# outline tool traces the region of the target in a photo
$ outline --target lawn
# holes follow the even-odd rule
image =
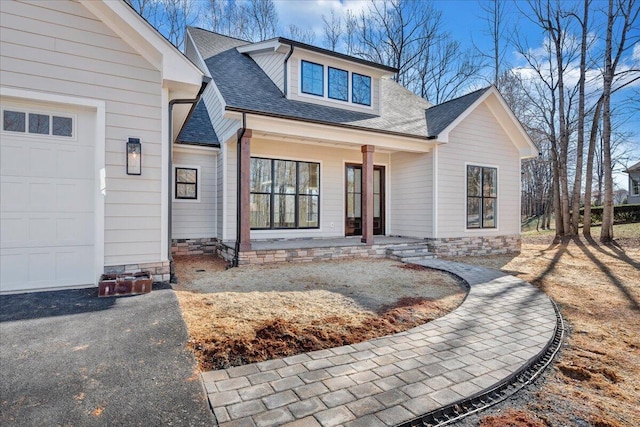
[[[598,243],[599,227],[592,228],[592,233],[597,239],[588,241],[582,237],[554,243],[552,232],[530,232],[523,235],[522,253],[518,256],[502,256],[458,258],[459,261],[502,269],[534,284],[556,301],[567,324],[568,332],[562,351],[548,374],[539,386],[475,419],[473,423],[483,426],[640,426],[640,224],[625,224],[614,226],[615,243],[607,246]]]

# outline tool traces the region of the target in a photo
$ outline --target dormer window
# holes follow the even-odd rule
[[[344,101],[348,101],[348,73],[347,71],[331,67],[328,67],[328,98]]]
[[[371,77],[362,75],[357,73],[352,73],[352,103],[359,104],[369,106],[371,105]]]
[[[301,75],[302,81],[302,92],[305,93],[320,96],[324,96],[324,69],[323,65],[318,64],[302,60],[302,71]]]

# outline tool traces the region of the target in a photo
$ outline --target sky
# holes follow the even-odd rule
[[[338,16],[344,16],[348,9],[357,13],[367,6],[368,0],[274,0],[275,5],[278,12],[281,28],[287,28],[291,23],[305,30],[312,29],[316,35],[314,44],[324,46],[322,14],[328,17],[333,9]],[[489,51],[491,40],[486,34],[487,28],[486,15],[476,0],[433,0],[434,7],[441,11],[445,28],[453,37],[462,43],[463,48],[473,48],[474,46]],[[530,47],[534,49],[541,48],[544,41],[544,37],[539,28],[522,16],[517,7],[525,8],[526,4],[521,1],[505,1],[507,18],[512,28],[517,27],[517,32],[526,38]],[[633,117],[628,117],[624,129],[635,134],[631,142],[631,159],[628,166],[640,161],[640,112]],[[523,67],[525,63],[523,59],[512,49],[506,54],[505,61],[512,67]],[[619,187],[627,188],[627,175],[618,170],[614,175],[614,180]],[[634,51],[636,58],[640,60],[640,43],[636,43]],[[640,37],[640,28],[635,28],[635,35]],[[635,85],[640,86],[640,82]]]

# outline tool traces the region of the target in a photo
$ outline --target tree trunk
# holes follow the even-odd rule
[[[590,233],[591,223],[592,185],[593,185],[593,165],[594,161],[595,147],[601,116],[602,102],[603,98],[601,97],[597,102],[593,117],[589,140],[588,154],[587,158],[585,182],[585,205],[583,221],[583,235],[586,237],[591,237],[591,231]]]
[[[608,21],[605,46],[605,62],[603,84],[603,128],[602,132],[603,146],[604,196],[602,225],[600,239],[604,244],[613,241],[613,187],[611,157],[611,146],[610,142],[611,136],[611,89],[613,77],[612,50],[612,30],[614,21],[613,8],[613,0],[609,0],[608,5]]]
[[[578,235],[580,202],[582,185],[583,162],[585,115],[585,91],[586,69],[587,42],[588,28],[588,17],[590,1],[584,0],[584,9],[583,18],[581,23],[582,27],[581,49],[580,60],[580,75],[579,79],[578,122],[576,150],[576,165],[573,195],[571,224],[572,230],[572,234]]]

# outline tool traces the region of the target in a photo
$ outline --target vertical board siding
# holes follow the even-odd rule
[[[418,154],[398,152],[391,154],[391,193],[390,204],[392,213],[391,218],[391,234],[410,237],[419,237],[423,238],[432,236],[432,219],[433,215],[432,196],[433,185],[432,160],[431,153]]]
[[[217,207],[217,168],[218,156],[214,153],[200,151],[191,153],[179,151],[174,151],[173,160],[174,165],[189,166],[200,166],[198,178],[199,183],[198,190],[198,202],[173,200],[172,227],[172,239],[205,238],[216,237]],[[175,192],[175,177],[172,170],[172,186]]]
[[[256,230],[251,232],[251,239],[288,238],[325,237],[344,237],[345,207],[345,163],[362,163],[362,156],[359,145],[351,149],[304,144],[288,143],[254,138],[251,142],[251,156],[293,160],[320,162],[320,229],[290,230]],[[227,186],[228,193],[227,208],[227,239],[235,239],[236,173],[235,144],[228,144],[231,153],[228,157],[229,164],[228,175],[228,181],[233,183]],[[374,161],[376,165],[386,166],[387,190],[390,184],[389,167],[389,155],[385,153],[375,153]],[[388,196],[385,210],[389,210]]]
[[[284,59],[287,55],[275,52],[277,53],[272,53],[252,54],[251,57],[260,67],[281,91],[284,92]]]
[[[106,139],[105,143],[106,181],[105,216],[105,266],[159,261],[161,257],[161,146],[161,92],[162,82],[161,73],[104,24],[77,2],[36,1],[30,2],[3,1],[0,24],[0,82],[3,86],[35,91],[52,92],[70,96],[87,97],[106,101]],[[127,176],[125,169],[126,162],[125,145],[128,137],[140,137],[142,142],[142,176]]]
[[[510,140],[486,105],[481,104],[450,133],[449,143],[440,146],[438,150],[438,237],[468,237],[476,235],[490,236],[516,234],[520,234],[520,222],[519,187],[521,178],[519,172],[520,159],[518,150]],[[466,163],[483,166],[494,166],[498,168],[498,204],[497,229],[466,230]]]

